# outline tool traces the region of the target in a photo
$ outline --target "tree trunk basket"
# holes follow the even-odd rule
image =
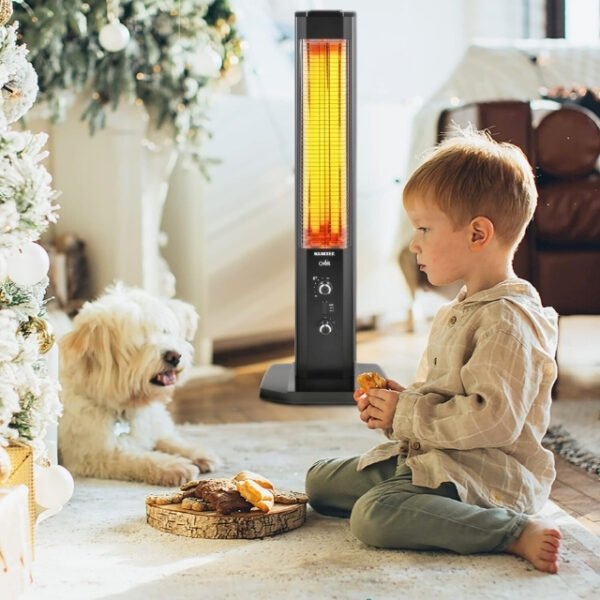
[[[188,537],[216,539],[253,539],[271,536],[298,528],[305,522],[306,514],[306,504],[295,504],[287,505],[277,504],[267,513],[256,510],[246,513],[236,513],[225,515],[212,511],[200,512],[184,509],[178,504],[174,504],[158,506],[146,504],[147,522],[153,527],[165,532]]]

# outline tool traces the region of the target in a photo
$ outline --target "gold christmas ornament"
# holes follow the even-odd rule
[[[43,354],[47,353],[55,343],[55,337],[48,322],[42,318],[36,317],[30,317],[28,321],[21,326],[23,333],[28,334],[33,333],[37,334],[38,338],[40,352]]]
[[[0,26],[5,25],[10,19],[13,13],[12,0],[0,0]]]
[[[47,353],[53,346],[55,342],[55,337],[51,330],[49,323],[46,320],[35,317],[34,319],[36,328],[39,341],[40,351],[43,354]]]
[[[228,23],[222,18],[218,18],[215,24],[221,36],[221,37],[225,37],[230,33],[231,29]]]

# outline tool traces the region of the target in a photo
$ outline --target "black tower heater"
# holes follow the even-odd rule
[[[260,390],[261,398],[291,404],[353,404],[356,374],[366,371],[381,371],[376,365],[355,363],[355,279],[356,265],[355,180],[356,146],[355,139],[356,117],[355,92],[355,13],[336,11],[296,12],[296,193],[296,314],[295,363],[273,365],[264,375]]]

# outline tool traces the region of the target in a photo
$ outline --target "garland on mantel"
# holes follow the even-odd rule
[[[242,44],[235,27],[236,18],[227,0],[119,0],[54,0],[15,0],[13,19],[20,23],[20,38],[29,48],[30,58],[39,78],[39,100],[47,106],[49,116],[56,121],[64,118],[66,110],[77,94],[83,94],[88,103],[81,118],[87,122],[92,133],[106,125],[107,109],[116,109],[122,102],[133,102],[145,106],[155,128],[167,127],[178,147],[188,149],[202,168],[202,142],[206,135],[207,117],[207,100],[217,84],[232,77],[238,69],[242,54]],[[127,40],[122,51],[109,51],[101,42],[100,33],[114,18],[124,26]]]

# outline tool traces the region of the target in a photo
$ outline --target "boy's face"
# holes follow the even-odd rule
[[[470,234],[468,226],[456,229],[449,217],[432,202],[423,198],[416,198],[413,202],[411,208],[406,209],[409,219],[416,230],[409,246],[410,251],[416,254],[420,270],[425,272],[430,283],[435,286],[445,285],[466,280],[470,270],[472,255],[469,242]]]

